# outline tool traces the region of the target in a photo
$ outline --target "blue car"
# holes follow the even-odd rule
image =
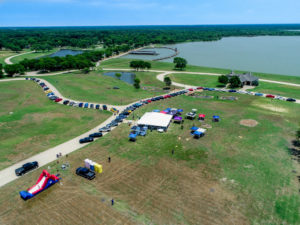
[[[103,105],[103,110],[107,110],[107,106],[105,105]]]
[[[94,108],[94,104],[90,104],[90,108]]]
[[[78,107],[79,105],[79,107],[83,107],[83,103],[79,103]]]
[[[263,94],[261,93],[255,93],[255,96],[263,96]]]
[[[96,109],[100,109],[100,105],[98,103],[95,107]]]
[[[88,108],[89,103],[85,103],[84,106],[84,108]]]
[[[231,89],[227,92],[238,92],[235,90]]]

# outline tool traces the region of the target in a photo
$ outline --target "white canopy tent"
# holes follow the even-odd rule
[[[157,129],[161,128],[165,130],[167,129],[171,121],[173,116],[168,114],[165,114],[157,112],[148,112],[144,114],[138,122],[137,121],[138,126],[147,126],[150,128]]]

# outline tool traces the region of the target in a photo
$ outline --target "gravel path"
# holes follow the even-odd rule
[[[11,56],[7,58],[5,58],[4,62],[7,64],[11,64],[9,65],[13,64],[10,60],[15,57],[20,56],[26,54],[32,53],[36,51],[30,51],[32,52],[27,52],[15,55]]]

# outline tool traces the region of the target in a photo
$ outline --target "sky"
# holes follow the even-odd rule
[[[0,0],[0,27],[15,26],[94,26],[117,25],[185,25],[218,24],[249,24],[300,23],[300,0]]]

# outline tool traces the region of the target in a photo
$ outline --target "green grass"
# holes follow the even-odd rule
[[[295,98],[300,99],[300,87],[284,85],[272,83],[264,82],[260,81],[259,86],[253,89],[250,90],[252,91],[256,91],[264,93],[271,94],[281,95],[287,97],[291,97]]]
[[[271,80],[288,82],[300,84],[300,76],[288,76],[275,74],[257,73],[252,73],[256,76],[257,76],[262,79],[267,79]],[[117,58],[115,59],[108,60],[102,63],[101,62],[101,67],[106,68],[129,68],[129,63],[133,59]],[[187,65],[185,71],[194,72],[201,72],[214,73],[227,74],[231,71],[227,69],[213,68],[199,66]],[[151,61],[152,67],[151,69],[156,70],[173,70],[174,68],[174,64],[172,63],[155,61]],[[240,73],[247,72],[249,71],[240,71],[236,70],[235,72]]]
[[[70,98],[81,101],[88,101],[100,103],[121,105],[130,103],[140,99],[153,96],[158,95],[163,92],[161,88],[160,91],[149,91],[141,89],[136,89],[131,85],[118,79],[107,76],[102,75],[102,72],[93,72],[86,74],[81,74],[80,72],[61,75],[55,76],[47,76],[41,77],[54,85],[65,97]],[[140,72],[136,73],[137,77],[141,79],[141,86],[163,86],[163,83],[156,80],[156,73],[146,72]],[[114,85],[120,88],[119,90],[113,89]]]
[[[218,87],[218,85],[222,85],[218,82],[218,77],[216,76],[206,75],[188,74],[171,74],[170,77],[172,81],[179,83],[197,86],[214,87]]]
[[[144,223],[161,224],[178,222],[190,224],[193,219],[213,218],[222,217],[223,213],[230,213],[233,207],[245,216],[245,223],[254,224],[300,224],[298,184],[296,180],[296,174],[291,172],[296,168],[287,151],[298,127],[300,105],[287,102],[276,102],[276,107],[286,109],[283,113],[273,111],[274,102],[269,99],[245,95],[241,95],[237,101],[224,101],[216,99],[198,99],[186,96],[181,96],[153,103],[134,111],[134,117],[141,116],[146,112],[156,109],[164,109],[168,107],[183,108],[185,113],[194,108],[198,109],[198,113],[207,114],[206,123],[213,127],[207,130],[206,136],[196,141],[191,137],[189,128],[194,125],[201,126],[200,122],[185,120],[183,131],[178,125],[172,123],[166,133],[148,132],[147,137],[139,137],[135,143],[128,141],[129,127],[123,124],[104,137],[62,159],[69,161],[73,168],[68,172],[62,171],[62,185],[57,185],[39,195],[29,202],[29,207],[20,206],[23,211],[28,213],[36,210],[47,202],[53,210],[49,210],[50,215],[56,215],[56,209],[62,201],[48,201],[58,196],[64,196],[63,202],[68,206],[77,204],[71,200],[80,194],[80,202],[85,199],[93,199],[104,217],[112,208],[134,221]],[[38,170],[0,189],[5,194],[0,197],[0,207],[3,217],[7,218],[19,212],[20,208],[13,208],[8,211],[7,207],[13,207],[12,200],[17,200],[19,189],[31,186],[41,171]],[[93,181],[88,181],[75,175],[73,171],[76,167],[83,165],[84,158],[89,158],[104,165],[104,173],[100,175]],[[206,196],[194,196],[196,191],[189,196],[189,186],[202,190],[214,188],[215,192],[211,193],[211,199]],[[202,209],[200,204],[196,200],[200,198],[211,200],[208,204],[214,217],[208,212],[189,214],[192,210],[198,212]],[[239,124],[240,119],[253,119],[259,122],[256,127],[246,127]],[[104,194],[106,200],[114,198],[116,202],[115,206],[109,207],[100,201]],[[185,179],[179,174],[181,170],[191,172],[185,175],[192,178],[185,180],[184,185],[180,186],[180,179]],[[94,210],[84,222],[98,221]],[[221,119],[220,123],[213,123],[210,118],[215,114],[220,115]],[[77,212],[82,210],[88,206],[79,204],[74,208],[69,209]],[[219,93],[209,92],[213,96],[227,96],[231,93]],[[224,192],[229,195],[225,202],[219,201]],[[167,209],[178,213],[169,218]],[[106,163],[107,156],[112,156],[112,164]],[[52,172],[56,172],[55,161],[51,165]],[[185,208],[186,204],[192,202],[194,208]],[[153,212],[158,213],[159,222],[154,219]],[[234,220],[237,216],[233,213],[230,217]],[[31,214],[32,222],[37,215]],[[150,199],[153,194],[159,199]],[[171,149],[175,149],[175,155],[171,154]],[[218,207],[213,208],[215,202],[218,202]],[[200,173],[203,180],[197,178]],[[181,195],[190,197],[181,199]],[[227,181],[219,181],[225,177]],[[269,109],[262,108],[269,105]],[[201,182],[206,179],[208,183]]]
[[[226,177],[228,181],[226,185],[235,193],[242,208],[246,210],[248,218],[253,222],[260,224],[272,224],[279,221],[288,221],[291,225],[300,223],[299,216],[295,215],[299,208],[299,204],[294,204],[300,200],[295,179],[296,175],[291,172],[294,167],[286,150],[290,145],[289,140],[293,139],[297,128],[300,106],[286,102],[278,102],[278,107],[286,109],[287,113],[277,113],[271,110],[267,110],[259,107],[261,105],[273,105],[272,100],[251,96],[240,96],[238,101],[206,100],[184,96],[168,100],[154,103],[134,112],[135,117],[140,116],[145,112],[155,109],[163,110],[168,107],[183,108],[185,113],[196,107],[199,113],[207,114],[207,123],[212,125],[212,129],[208,129],[207,135],[199,140],[192,139],[189,133],[189,128],[194,125],[201,125],[196,121],[186,121],[182,131],[179,125],[171,124],[167,133],[148,132],[147,137],[138,137],[137,143],[128,143],[128,126],[118,130],[118,134],[114,136],[114,143],[109,135],[104,137],[101,145],[110,152],[134,161],[138,161],[147,164],[154,164],[162,158],[171,157],[170,153],[171,149],[175,149],[174,158],[180,161],[185,161],[186,165],[196,168],[199,164],[210,167],[211,171],[218,171],[214,175],[216,179]],[[258,126],[251,128],[242,126],[238,123],[242,119],[253,119],[259,122]],[[294,202],[281,203],[286,193],[294,193]],[[221,115],[221,123],[213,123],[209,120],[213,114]],[[237,185],[231,185],[229,180],[233,180]],[[224,93],[218,93],[218,96],[230,94]],[[182,137],[180,142],[177,138]],[[215,162],[212,167],[211,162]],[[281,210],[283,206],[285,211]]]
[[[85,110],[77,108],[60,105],[48,100],[40,87],[32,82],[28,81],[16,81],[14,82],[0,83],[1,96],[0,101],[0,169],[2,169],[24,159],[62,143],[75,137],[98,125],[108,117],[111,113],[92,110]]]
[[[11,61],[13,63],[17,63],[25,59],[25,58],[28,59],[33,59],[44,56],[49,55],[59,50],[56,48],[49,51],[41,52],[35,52],[22,55],[12,58]]]

